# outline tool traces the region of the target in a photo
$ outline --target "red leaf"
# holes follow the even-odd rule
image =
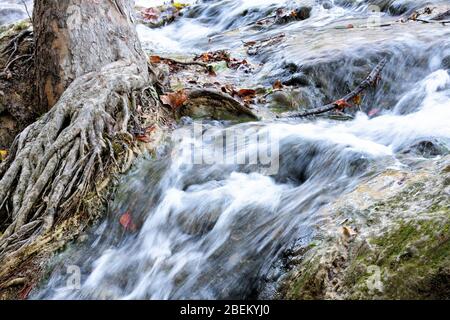
[[[26,300],[28,297],[33,287],[32,285],[26,285],[19,293],[19,298],[22,300]]]
[[[372,117],[373,116],[377,115],[380,111],[380,109],[373,109],[368,112],[368,116]]]
[[[133,220],[131,214],[128,212],[127,212],[121,216],[119,221],[122,226],[123,226],[125,230],[130,231],[134,231],[136,230],[136,226],[133,222]]]
[[[136,138],[137,140],[145,143],[149,143],[153,141],[152,140],[149,136],[145,135],[140,135],[136,136]]]
[[[150,56],[150,62],[156,64],[157,64],[161,63],[161,59],[162,60],[160,56]]]
[[[335,101],[333,104],[337,106],[338,109],[342,110],[346,108],[347,107],[352,107],[346,100],[342,99]]]
[[[237,95],[242,98],[254,98],[256,95],[256,91],[252,89],[242,89],[237,92]]]

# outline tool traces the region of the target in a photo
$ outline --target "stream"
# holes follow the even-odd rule
[[[448,1],[373,1],[205,0],[191,1],[183,16],[165,27],[154,29],[139,24],[138,31],[146,51],[163,56],[183,57],[220,49],[229,49],[234,57],[248,60],[256,68],[250,73],[238,69],[224,72],[217,77],[242,88],[270,87],[277,79],[294,87],[287,97],[274,96],[257,109],[317,107],[343,96],[358,84],[384,56],[388,59],[380,85],[363,96],[359,111],[345,121],[324,116],[316,119],[269,120],[237,124],[221,121],[198,122],[187,118],[156,158],[142,159],[123,179],[105,220],[87,235],[84,242],[73,244],[54,261],[49,279],[33,297],[37,299],[253,299],[274,297],[277,282],[284,275],[284,252],[294,246],[305,246],[322,232],[321,227],[334,221],[334,216],[324,215],[320,209],[387,168],[406,168],[413,170],[416,163],[427,157],[438,157],[450,147],[450,25],[395,22],[427,4],[431,6],[448,5]],[[279,7],[293,9],[308,5],[312,8],[309,19],[279,25],[256,28],[254,23]],[[250,57],[242,43],[276,36],[283,33],[284,41],[261,49]],[[18,1],[0,1],[0,12],[9,8],[10,14],[0,24],[26,17]],[[68,285],[73,270],[80,270],[80,284]],[[118,221],[125,215],[132,217],[127,230]],[[372,5],[390,3],[390,9],[377,12]],[[140,0],[137,5],[148,7],[160,2]],[[226,142],[243,138],[240,144]]]

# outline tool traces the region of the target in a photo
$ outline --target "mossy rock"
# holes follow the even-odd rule
[[[331,208],[329,213],[341,218],[347,217],[347,223],[351,224],[360,232],[353,238],[344,237],[341,224],[327,226],[329,234],[303,257],[300,262],[284,279],[279,289],[279,298],[287,299],[450,299],[450,191],[448,187],[450,175],[450,156],[440,159],[428,160],[422,164],[421,168],[406,175],[387,171],[369,180],[350,194],[344,195],[337,206]],[[366,199],[360,202],[354,202],[359,197]],[[354,203],[353,207],[348,203]]]

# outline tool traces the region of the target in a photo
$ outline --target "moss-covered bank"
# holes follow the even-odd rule
[[[418,170],[405,171],[389,170],[359,186],[353,193],[342,197],[336,204],[326,208],[327,213],[336,215],[342,219],[334,219],[325,227],[327,236],[317,242],[316,246],[310,247],[280,286],[278,298],[287,299],[450,299],[450,157],[437,160],[428,160],[423,162]]]

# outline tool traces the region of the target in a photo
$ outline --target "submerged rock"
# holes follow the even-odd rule
[[[299,8],[298,8],[287,14],[279,16],[276,20],[276,24],[286,24],[295,21],[299,21],[308,19],[311,15],[312,7],[307,6],[303,6]]]
[[[430,158],[446,154],[448,151],[443,144],[438,141],[429,140],[425,140],[423,141],[419,141],[402,151],[402,153],[407,154],[413,154],[421,156],[426,158]]]

